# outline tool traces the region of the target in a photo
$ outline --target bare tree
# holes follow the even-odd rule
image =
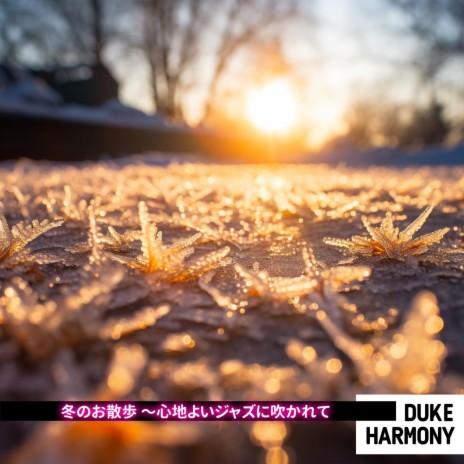
[[[428,96],[428,107],[420,114],[416,115],[422,126],[428,126],[433,138],[438,139],[445,133],[451,133],[456,140],[461,140],[464,129],[464,114],[455,114],[451,126],[445,119],[444,114],[443,97],[447,98],[449,108],[455,102],[459,102],[456,106],[462,105],[464,97],[464,87],[462,79],[444,79],[443,70],[448,69],[449,63],[464,65],[464,2],[460,0],[387,0],[402,13],[406,19],[407,31],[418,39],[418,46],[417,53],[412,63],[419,74],[421,86],[418,90]],[[432,127],[432,121],[435,121],[436,127]]]
[[[52,49],[52,38],[57,31],[52,21],[39,9],[39,15],[32,0],[2,0],[0,3],[0,60],[3,62],[8,62],[12,64],[20,64],[25,61],[34,63],[34,61],[41,62],[45,56],[49,57],[55,55]]]
[[[202,82],[208,81],[202,119],[206,120],[212,112],[217,96],[219,85],[231,62],[241,50],[258,44],[270,36],[272,28],[296,15],[298,2],[287,0],[228,0],[219,2],[212,0],[139,0],[138,5],[142,23],[141,34],[135,44],[143,53],[150,68],[150,78],[154,102],[157,110],[170,117],[183,119],[183,98],[195,83],[195,75],[198,71],[200,60],[208,60],[208,76],[201,73]]]
[[[279,29],[275,26],[281,26],[287,21],[296,18],[298,11],[297,2],[280,2],[272,0],[262,2],[256,1],[236,0],[231,2],[227,11],[220,40],[216,51],[215,62],[203,114],[203,121],[207,120],[210,115],[216,100],[219,83],[229,63],[242,48],[260,45],[267,41],[273,41],[278,48]]]
[[[4,37],[0,53],[20,64],[45,66],[50,65],[101,64],[116,58],[106,52],[112,44],[118,44],[123,46],[113,49],[138,54],[148,66],[154,106],[158,112],[177,120],[184,120],[185,97],[201,89],[203,100],[198,111],[204,122],[210,117],[217,103],[223,78],[229,70],[232,62],[242,53],[253,50],[266,44],[277,44],[281,38],[282,26],[297,15],[302,2],[297,0],[156,0],[50,0],[0,0],[0,37]]]
[[[179,93],[184,75],[199,55],[201,40],[201,32],[209,23],[210,15],[210,7],[214,5],[213,1],[189,0],[139,0],[138,5],[139,18],[136,22],[141,23],[140,34],[136,34],[133,46],[137,49],[141,50],[150,70],[150,84],[152,89],[154,102],[156,110],[176,119],[182,119],[182,110],[179,100]]]
[[[68,53],[73,55],[74,60],[96,64],[101,64],[103,60],[103,52],[110,41],[117,35],[118,23],[118,15],[123,12],[122,3],[117,0],[82,0],[78,1],[72,0],[42,0],[44,9],[48,11],[56,20],[60,26],[61,35],[68,43]]]
[[[453,58],[464,58],[464,2],[460,0],[389,0],[391,4],[401,11],[406,17],[409,30],[419,41],[419,53],[415,61],[416,65],[425,81],[433,81],[438,72]]]
[[[371,98],[368,99],[364,98],[352,102],[345,115],[345,122],[347,126],[347,134],[352,141],[359,147],[363,149],[378,145],[396,146],[399,145],[399,136],[403,122],[404,117],[397,105],[385,101],[380,102]]]
[[[0,34],[2,41],[1,52],[4,60],[15,62],[27,65],[37,62],[42,65],[61,65],[82,63],[99,64],[103,63],[103,54],[106,47],[120,32],[119,20],[125,8],[122,0],[1,0],[0,5]]]
[[[450,133],[452,126],[444,115],[444,106],[434,100],[426,105],[401,105],[386,101],[370,99],[371,100],[359,100],[351,105],[346,115],[347,134],[359,148],[367,148],[378,145],[397,147],[419,147],[443,144]]]

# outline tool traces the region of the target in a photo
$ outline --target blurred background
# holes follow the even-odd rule
[[[331,150],[367,150],[379,147],[411,149],[462,144],[464,132],[464,2],[460,0],[275,0],[50,0],[1,0],[0,5],[0,114],[3,157],[26,156],[66,159],[147,151],[208,152],[217,158],[223,155],[244,160],[291,160],[297,153],[306,160]]]

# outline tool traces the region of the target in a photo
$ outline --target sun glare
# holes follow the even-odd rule
[[[283,80],[276,80],[258,89],[248,98],[248,102],[246,110],[249,119],[259,130],[269,133],[282,133],[286,132],[296,123],[297,115],[297,106],[295,97],[288,83]]]

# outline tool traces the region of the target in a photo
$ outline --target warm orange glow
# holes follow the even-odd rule
[[[247,107],[247,115],[250,121],[259,129],[264,132],[271,133],[284,133],[288,131],[295,125],[297,118],[297,105],[295,97],[290,86],[285,80],[280,79],[271,82],[260,88],[249,97]]]
[[[308,127],[308,131],[307,144],[313,148],[319,148],[331,138],[344,132],[344,126],[343,115],[345,111],[345,106],[343,102],[333,97],[325,95],[321,97],[313,97],[308,104],[306,116],[304,122]]]

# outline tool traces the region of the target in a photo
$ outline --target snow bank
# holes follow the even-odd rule
[[[304,157],[304,161],[312,163],[340,164],[344,164],[348,166],[363,167],[372,165],[387,166],[436,165],[460,165],[464,164],[464,144],[457,145],[453,147],[429,147],[421,149],[408,151],[389,147],[383,147],[366,150],[358,150],[349,140],[341,139],[329,147],[316,154],[309,154]]]
[[[158,114],[148,115],[137,109],[124,104],[117,99],[112,99],[99,107],[95,107],[76,105],[63,105],[61,96],[40,79],[35,78],[25,73],[14,82],[6,85],[4,90],[0,92],[0,113],[3,113],[84,123],[129,127],[145,129],[176,129],[181,127],[172,127]]]
[[[5,87],[4,91],[0,93],[0,103],[5,100],[11,103],[21,104],[22,103],[26,105],[29,104],[52,106],[61,103],[61,96],[45,84],[42,80],[26,75],[15,82]]]

